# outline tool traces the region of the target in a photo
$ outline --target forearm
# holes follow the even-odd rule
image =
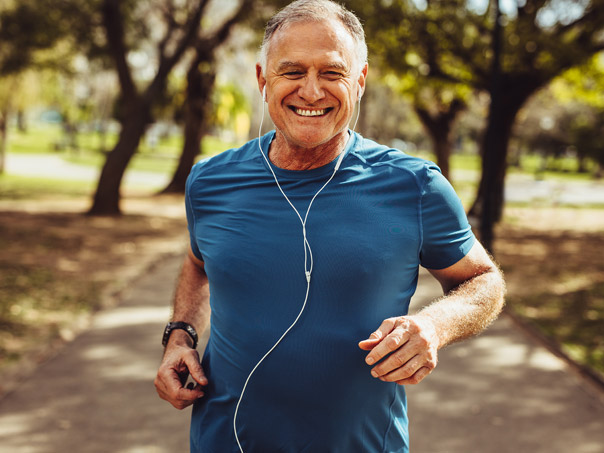
[[[207,277],[203,268],[203,263],[196,259],[190,251],[184,261],[175,291],[172,312],[172,321],[183,321],[193,326],[200,335],[203,332],[209,323],[210,315],[209,292],[209,285]],[[188,335],[183,331],[175,331],[169,340],[180,343],[184,341],[189,341]]]
[[[505,285],[501,272],[494,266],[493,268],[468,280],[447,292],[444,296],[421,310],[416,316],[428,318],[433,324],[439,339],[439,348],[479,333],[488,327],[497,317],[501,311],[504,303]]]

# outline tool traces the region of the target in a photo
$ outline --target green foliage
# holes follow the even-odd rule
[[[250,107],[247,98],[244,94],[239,86],[231,83],[221,84],[219,83],[213,93],[213,111],[211,124],[223,130],[229,130],[234,131],[236,136],[243,136],[247,134],[250,126],[250,120],[249,113]]]
[[[585,104],[597,109],[604,110],[604,53],[598,53],[591,58],[586,64],[569,69],[552,82],[552,92],[558,101],[564,104],[572,104],[578,102]]]
[[[95,15],[99,0],[20,0],[16,1],[5,1],[0,6],[0,76],[17,73],[29,67],[50,67],[64,71],[68,66],[65,62],[77,51],[89,51],[95,44],[93,23],[99,19]]]
[[[538,94],[521,115],[521,120],[516,134],[522,139],[522,143],[533,151],[549,156],[565,154],[575,154],[579,159],[583,171],[590,170],[591,165],[587,158],[604,166],[604,151],[601,138],[604,133],[604,54],[598,53],[584,65],[568,70],[554,80],[548,87]]]

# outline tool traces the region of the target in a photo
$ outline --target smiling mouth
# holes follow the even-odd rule
[[[316,117],[323,116],[332,110],[332,108],[318,109],[304,109],[291,106],[290,105],[290,109],[298,115],[300,116],[309,117]]]

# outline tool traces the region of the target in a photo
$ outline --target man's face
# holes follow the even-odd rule
[[[258,80],[261,90],[266,82],[266,91],[269,113],[277,129],[284,137],[290,146],[310,148],[325,144],[339,134],[346,130],[353,113],[355,104],[364,85],[367,67],[360,68],[356,57],[353,38],[341,23],[334,19],[321,22],[307,22],[295,23],[277,31],[272,37],[267,57],[267,66],[264,76],[257,67]]]

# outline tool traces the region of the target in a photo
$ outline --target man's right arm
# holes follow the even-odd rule
[[[155,381],[156,390],[161,398],[169,402],[178,409],[186,408],[204,395],[202,388],[208,383],[200,364],[198,352],[192,348],[192,341],[185,330],[173,330],[166,346],[163,359],[158,371]],[[210,316],[209,293],[209,285],[203,262],[194,255],[191,249],[185,259],[175,292],[172,321],[183,321],[193,326],[197,332],[202,333],[208,324]],[[184,382],[189,374],[197,383],[193,389],[184,388]]]

